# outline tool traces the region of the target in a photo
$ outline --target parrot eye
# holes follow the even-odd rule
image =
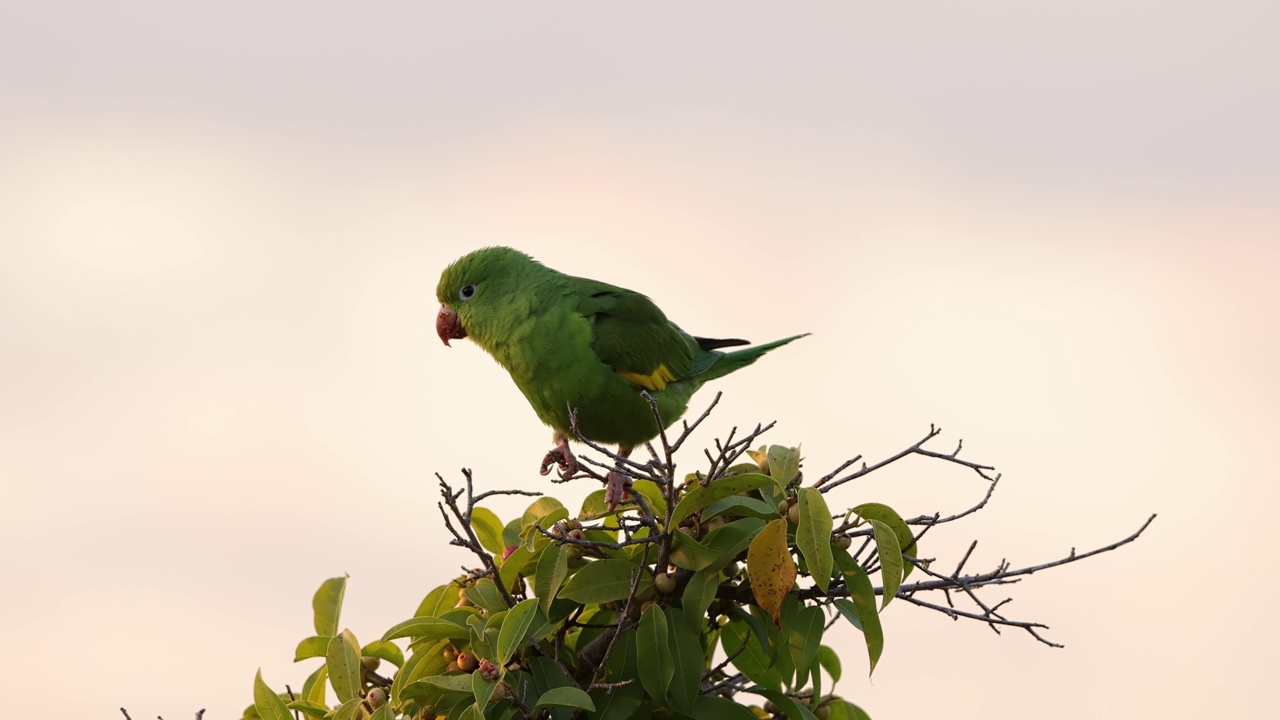
[[[459,292],[459,298],[465,301],[473,298],[476,292],[476,286],[473,284],[469,284],[462,287]]]

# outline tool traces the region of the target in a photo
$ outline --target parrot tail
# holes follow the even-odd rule
[[[705,382],[721,377],[752,364],[765,353],[808,335],[808,332],[764,344],[726,353],[714,352],[702,352],[695,358],[693,372],[699,382]],[[697,367],[705,362],[706,366],[702,368]]]

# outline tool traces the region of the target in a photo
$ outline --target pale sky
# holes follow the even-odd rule
[[[880,720],[943,713],[952,718],[1258,717],[1271,713],[1280,584],[1260,561],[1277,542],[1280,331],[1280,49],[1273,39],[1280,13],[1268,2],[1114,2],[716,3],[599,4],[251,3],[9,3],[0,9],[0,659],[0,693],[58,718],[114,717],[239,718],[259,666],[273,687],[299,686],[315,663],[291,664],[295,643],[311,632],[309,597],[324,578],[351,573],[343,622],[364,642],[411,614],[424,593],[473,560],[443,545],[433,475],[472,466],[482,487],[539,487],[575,505],[591,486],[552,486],[535,472],[550,437],[501,369],[466,340],[445,349],[433,332],[436,278],[449,261],[484,244],[512,244],[556,268],[644,291],[690,333],[768,340],[806,330],[814,334],[703,390],[693,407],[726,394],[699,441],[706,445],[733,426],[777,419],[771,441],[804,446],[807,467],[820,474],[855,454],[882,458],[942,425],[941,450],[964,437],[966,457],[996,464],[1005,477],[991,505],[964,525],[934,530],[923,550],[948,566],[977,538],[971,569],[1032,564],[1127,536],[1153,511],[1161,516],[1136,545],[1008,587],[1013,617],[1044,622],[1062,650],[898,603],[885,610],[886,652],[871,681],[854,632],[832,637],[847,665],[838,690]],[[832,503],[888,502],[907,516],[966,508],[986,489],[971,474],[919,459],[833,493]],[[505,520],[521,507],[495,504]]]

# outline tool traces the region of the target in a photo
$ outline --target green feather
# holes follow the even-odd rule
[[[676,421],[685,411],[692,395],[706,382],[748,366],[765,353],[804,335],[725,353],[715,348],[741,344],[745,341],[694,338],[675,325],[644,295],[605,283],[560,273],[511,248],[489,247],[467,254],[444,270],[436,290],[439,301],[455,311],[465,334],[504,367],[542,421],[562,435],[572,437],[568,407],[577,409],[581,434],[593,441],[631,447],[655,437],[658,431],[650,409],[639,393],[646,389],[656,398],[664,427]]]

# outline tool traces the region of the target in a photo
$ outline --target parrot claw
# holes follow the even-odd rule
[[[558,473],[561,479],[568,479],[578,473],[579,465],[576,458],[568,447],[567,441],[558,445],[546,454],[540,466],[540,474],[545,475],[549,474],[553,465],[558,466]]]
[[[609,512],[613,511],[619,503],[627,497],[631,483],[630,478],[619,470],[614,470],[607,473],[606,478],[605,499]]]

